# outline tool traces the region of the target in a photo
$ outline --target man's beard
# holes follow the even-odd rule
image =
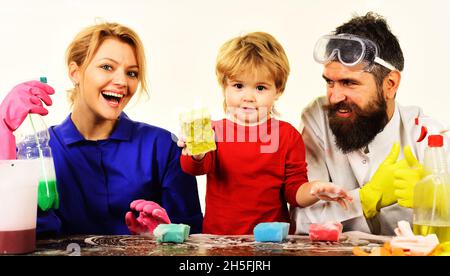
[[[364,110],[353,103],[341,102],[333,105],[329,104],[324,106],[324,110],[328,112],[329,124],[331,130],[335,137],[336,145],[341,149],[344,154],[364,148],[374,139],[376,135],[382,131],[388,122],[388,118],[386,110],[387,106],[386,102],[381,93],[377,93],[378,95],[377,99],[369,103],[368,107]],[[353,118],[342,118],[337,116],[336,113],[340,108],[344,109],[351,110]]]

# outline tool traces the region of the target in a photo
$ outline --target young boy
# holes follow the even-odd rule
[[[191,155],[188,151],[182,138],[177,144],[184,149],[180,160],[183,171],[193,175],[207,174],[206,206],[203,227],[203,233],[229,235],[252,234],[254,227],[261,222],[290,222],[287,203],[294,207],[303,207],[311,205],[319,200],[337,201],[345,208],[345,200],[351,200],[344,190],[330,183],[316,182],[308,182],[305,158],[305,147],[300,133],[290,124],[273,118],[275,101],[283,93],[289,72],[289,63],[282,46],[268,33],[256,32],[229,40],[221,48],[217,58],[216,73],[224,95],[224,106],[227,118],[213,123],[218,149],[205,154]]]

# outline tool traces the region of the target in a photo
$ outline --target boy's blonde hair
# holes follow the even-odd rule
[[[130,45],[133,49],[135,54],[139,70],[138,79],[141,91],[147,92],[146,75],[146,62],[143,44],[137,34],[129,28],[117,23],[109,23],[106,22],[87,27],[78,33],[66,50],[66,63],[68,67],[71,62],[75,62],[83,72],[101,45],[106,39],[113,38]],[[69,90],[69,101],[73,104],[79,88],[76,86]]]
[[[219,84],[225,89],[228,80],[233,78],[245,71],[249,70],[252,72],[262,67],[267,69],[274,81],[278,93],[283,93],[290,70],[288,59],[282,46],[272,35],[264,32],[255,32],[234,38],[226,42],[220,49],[216,63],[216,73]]]

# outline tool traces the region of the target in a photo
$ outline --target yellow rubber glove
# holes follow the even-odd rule
[[[409,168],[399,169],[394,173],[395,178],[394,183],[395,190],[394,194],[398,199],[397,201],[399,205],[408,208],[413,208],[414,190],[415,186],[425,175],[425,171],[423,167],[419,162],[414,156],[411,150],[410,146],[405,146],[404,153],[405,159]]]
[[[360,190],[360,198],[364,214],[366,218],[373,218],[381,208],[391,205],[397,202],[397,198],[394,193],[394,179],[395,181],[394,172],[399,169],[408,167],[407,162],[404,160],[397,162],[397,160],[400,150],[400,144],[395,142],[390,152],[384,161],[380,165],[370,181],[363,186]]]

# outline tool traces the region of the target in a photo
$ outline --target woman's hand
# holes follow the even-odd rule
[[[137,219],[131,211],[126,214],[125,219],[126,223],[131,234],[139,234],[148,233],[153,234],[153,230],[161,223],[166,224],[170,224],[171,222],[164,208],[163,208],[158,204],[152,201],[148,201],[141,199],[135,200],[130,204],[130,208],[134,211],[139,212]]]
[[[54,89],[48,85],[37,81],[28,81],[15,86],[8,94],[0,105],[0,136],[2,140],[0,144],[0,160],[16,159],[16,151],[15,138],[12,133],[21,125],[29,113],[34,113],[42,115],[48,114],[47,109],[43,107],[42,101],[48,106],[52,105],[52,101],[49,95],[54,94]]]
[[[48,115],[48,109],[44,108],[42,102],[43,102],[48,106],[52,105],[52,101],[49,95],[54,94],[54,89],[50,86],[44,83],[37,81],[28,81],[15,86],[7,95],[0,106],[0,113],[1,123],[5,125],[11,132],[15,131],[22,123],[27,115],[30,113],[34,113],[42,115]]]

